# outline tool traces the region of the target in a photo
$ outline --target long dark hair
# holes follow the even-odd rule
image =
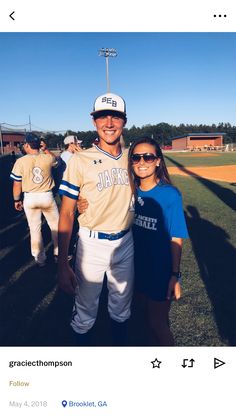
[[[155,153],[158,158],[160,158],[160,165],[156,167],[155,172],[155,176],[156,180],[161,180],[159,181],[163,184],[172,184],[164,159],[161,149],[158,143],[153,139],[149,137],[141,137],[134,141],[131,145],[129,150],[128,161],[128,168],[130,181],[132,190],[135,195],[136,188],[140,185],[140,180],[135,174],[133,170],[131,157],[133,153],[136,146],[140,144],[148,144],[152,145],[155,149]]]

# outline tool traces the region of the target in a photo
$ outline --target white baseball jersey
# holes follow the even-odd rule
[[[18,182],[22,182],[22,192],[46,192],[51,190],[55,186],[54,181],[52,177],[51,172],[52,167],[56,167],[57,163],[56,158],[49,154],[43,154],[39,153],[37,154],[28,154],[18,159],[14,165],[12,172],[10,176],[13,180]]]
[[[77,201],[79,194],[88,200],[89,205],[85,212],[79,216],[79,222],[81,227],[86,227],[91,230],[109,232],[116,232],[129,228],[133,220],[132,194],[129,182],[128,171],[128,150],[122,151],[116,158],[97,146],[93,146],[92,148],[73,155],[68,164],[59,189],[59,193]]]
[[[73,154],[74,153],[69,152],[71,151],[66,150],[62,152],[60,156],[63,161],[67,164],[68,164],[69,160],[72,158]]]

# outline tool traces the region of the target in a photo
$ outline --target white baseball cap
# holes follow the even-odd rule
[[[65,136],[64,143],[66,145],[73,143],[78,144],[82,142],[83,141],[78,140],[78,138],[77,137],[73,135],[70,135],[66,137]]]
[[[126,118],[126,106],[125,102],[123,98],[113,93],[106,93],[102,95],[98,97],[97,97],[94,103],[93,112],[91,112],[91,115],[95,116],[97,114],[101,112],[104,112],[111,111],[115,113],[119,113],[124,117]]]

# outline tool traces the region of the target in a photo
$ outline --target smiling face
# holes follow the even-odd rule
[[[110,114],[111,115],[105,115],[101,116],[98,118],[94,119],[94,124],[97,130],[101,148],[115,144],[118,142],[123,130],[125,123],[124,119],[118,116]]]
[[[133,162],[132,159],[132,155],[131,157],[132,169],[134,173],[140,180],[140,181],[143,180],[147,179],[156,183],[156,167],[159,166],[160,160],[160,158],[157,158],[153,157],[152,161],[148,161],[146,162],[142,156],[139,162]],[[135,155],[142,154],[147,154],[151,155],[156,156],[156,151],[154,146],[150,144],[146,143],[141,143],[136,146],[135,147],[132,154]]]

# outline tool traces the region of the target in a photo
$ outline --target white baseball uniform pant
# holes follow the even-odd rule
[[[121,238],[116,240],[99,239],[92,236],[90,230],[85,228],[80,228],[76,254],[75,271],[76,278],[78,282],[76,289],[75,301],[71,324],[74,331],[81,334],[88,332],[94,324],[97,316],[100,296],[102,289],[105,272],[107,277],[108,297],[108,311],[111,318],[116,321],[121,323],[128,319],[131,313],[130,308],[132,299],[133,291],[134,272],[133,257],[134,252],[132,232],[130,231]]]
[[[43,214],[50,228],[51,232],[54,250],[54,255],[58,255],[58,228],[59,214],[57,206],[51,191],[46,192],[34,192],[24,193],[24,209],[28,223],[30,231],[31,249],[31,254],[39,264],[45,262],[46,258],[41,230],[42,222],[42,214]]]

